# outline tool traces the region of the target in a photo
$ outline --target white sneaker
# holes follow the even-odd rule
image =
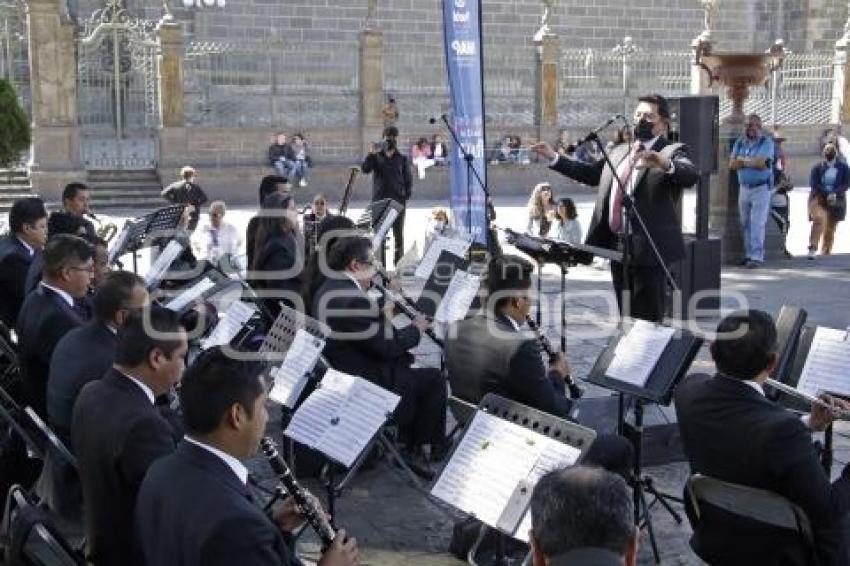
[[[299,183],[299,186],[302,187],[306,187],[308,184],[306,180],[305,179],[301,179]]]

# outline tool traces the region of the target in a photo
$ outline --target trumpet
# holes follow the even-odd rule
[[[97,236],[108,244],[114,238],[118,231],[116,224],[109,222],[104,222],[91,211],[86,211],[86,215],[98,224],[96,230]]]
[[[814,405],[817,405],[828,410],[836,419],[850,421],[850,410],[841,409],[830,404],[826,401],[817,397],[801,391],[795,388],[770,378],[764,382],[768,385],[781,392]]]
[[[529,327],[534,333],[541,348],[549,357],[550,361],[556,358],[559,354],[554,349],[551,343],[546,336],[542,333],[532,317],[527,315],[526,322]],[[565,377],[565,383],[568,389],[569,393],[571,399],[578,399],[582,397],[584,393],[583,389],[575,382],[571,375],[567,374]]]

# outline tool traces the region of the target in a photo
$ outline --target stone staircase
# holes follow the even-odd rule
[[[0,170],[0,213],[7,214],[15,200],[26,197],[32,196],[36,196],[32,191],[28,170],[20,168]]]
[[[140,213],[149,210],[165,206],[165,202],[160,196],[162,184],[155,170],[115,170],[113,171],[89,171],[87,177],[87,183],[91,190],[91,198],[90,207],[95,213],[112,210],[129,210]]]

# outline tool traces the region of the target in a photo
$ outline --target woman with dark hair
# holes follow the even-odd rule
[[[249,279],[253,288],[265,291],[265,303],[274,316],[280,311],[278,302],[282,301],[288,306],[302,310],[300,303],[300,282],[303,265],[303,238],[298,230],[296,210],[292,196],[274,193],[264,199],[262,213],[258,218],[249,272]]]
[[[582,237],[582,229],[577,216],[577,211],[574,201],[570,198],[561,198],[558,202],[555,221],[550,229],[550,237],[572,244],[580,244]]]

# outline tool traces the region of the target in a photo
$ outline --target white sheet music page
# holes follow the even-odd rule
[[[324,376],[320,385],[302,404],[294,414],[284,433],[295,441],[311,448],[317,448],[327,428],[331,426],[331,422],[344,402],[348,388],[355,378],[349,375],[329,369]]]
[[[314,368],[325,345],[325,341],[318,338],[303,329],[298,329],[281,365],[273,369],[271,373],[274,383],[269,395],[270,399],[292,409],[301,394],[308,380],[308,375]]]
[[[417,267],[414,275],[418,278],[428,279],[435,268],[437,262],[442,251],[447,251],[460,258],[464,258],[471,243],[466,240],[436,236],[432,241],[425,253],[421,262]]]
[[[640,387],[644,387],[651,373],[675,332],[673,328],[658,325],[638,318],[615,348],[615,355],[605,374],[610,378]]]
[[[450,283],[435,313],[435,320],[439,322],[451,322],[464,319],[479,289],[481,278],[458,269],[454,274]]]
[[[521,480],[535,481],[542,473],[536,472],[541,456],[552,458],[547,452],[554,454],[557,461],[574,462],[581,453],[578,449],[558,442],[528,429],[480,411],[475,416],[460,444],[432,489],[432,495],[494,527],[497,523],[515,488]]]
[[[167,271],[176,258],[179,256],[184,247],[176,240],[171,240],[166,247],[160,254],[150,268],[145,278],[146,284],[149,286],[152,282],[160,280]]]
[[[395,221],[399,214],[395,208],[388,208],[387,213],[384,218],[382,223],[374,235],[373,234],[372,243],[373,249],[380,249],[389,230]]]
[[[206,349],[216,346],[222,346],[230,343],[236,335],[254,314],[257,309],[252,305],[238,300],[232,302],[221,318],[220,318],[213,331],[207,338],[201,341],[201,348]]]
[[[207,291],[216,285],[209,277],[205,277],[189,288],[185,290],[180,294],[165,305],[166,308],[176,312],[181,310],[187,305],[201,296]]]
[[[811,395],[816,395],[821,392],[826,392],[844,396],[850,395],[850,380],[847,376],[847,371],[850,366],[850,341],[845,341],[847,331],[823,327],[817,327],[797,386],[798,390]]]

